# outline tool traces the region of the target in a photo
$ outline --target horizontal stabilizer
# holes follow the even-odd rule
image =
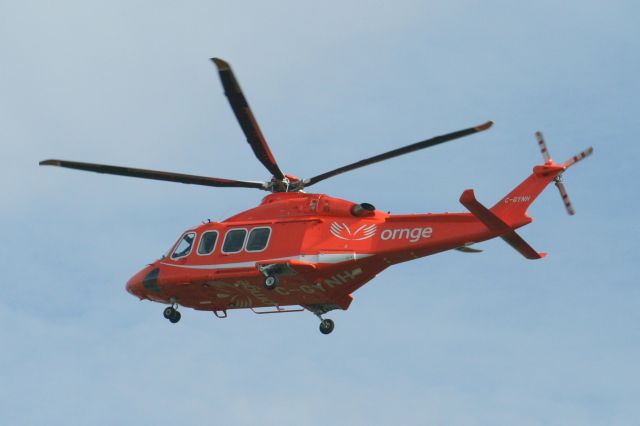
[[[460,197],[460,202],[475,216],[481,221],[490,229],[499,232],[508,232],[511,228],[504,221],[483,205],[476,199],[473,189],[466,189]]]
[[[513,231],[501,236],[501,238],[517,251],[522,254],[525,258],[534,260],[536,259],[540,259],[546,256],[546,253],[539,253],[532,248],[527,242],[514,231]]]
[[[529,259],[539,259],[545,256],[547,253],[538,253],[525,241],[506,223],[499,217],[479,202],[476,198],[473,189],[466,189],[460,197],[460,202],[477,218],[491,230],[499,233],[502,239],[526,258]]]
[[[465,253],[479,253],[483,251],[483,250],[471,247],[472,243],[469,243],[462,246],[458,247],[455,248],[455,250]]]

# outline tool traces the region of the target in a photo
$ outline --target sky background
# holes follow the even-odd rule
[[[625,425],[640,424],[640,297],[637,211],[639,206],[640,7],[636,1],[299,1],[165,1],[0,1],[0,140],[3,164],[0,170],[1,224],[0,349],[0,413],[3,423],[17,425],[332,424],[477,425]],[[320,182],[313,190],[399,213],[465,211],[457,201],[463,189],[474,188],[480,201],[491,206],[541,163],[533,132],[543,130],[553,157],[560,162],[592,144],[596,153],[566,173],[565,182],[578,214],[569,218],[554,187],[549,188],[529,210],[536,221],[520,231],[533,247],[550,255],[541,261],[526,260],[500,240],[482,243],[483,254],[446,253],[395,266],[355,293],[349,312],[331,312],[337,328],[330,337],[319,334],[317,319],[309,313],[258,316],[246,311],[231,311],[228,320],[185,309],[177,326],[162,318],[162,305],[138,301],[123,290],[128,278],[167,249],[183,230],[206,219],[219,220],[258,204],[264,193],[246,189],[218,189],[38,167],[41,159],[58,158],[251,180],[270,178],[251,152],[225,98],[209,57],[223,57],[232,65],[276,158],[285,172],[306,178],[373,154],[494,119],[496,125],[487,132]]]

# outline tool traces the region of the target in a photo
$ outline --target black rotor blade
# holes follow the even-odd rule
[[[259,160],[276,179],[280,180],[284,180],[284,175],[277,164],[275,159],[262,133],[243,93],[237,81],[229,64],[224,60],[217,58],[211,58],[216,66],[226,95],[237,119],[254,153]]]
[[[327,178],[335,176],[339,174],[392,158],[449,141],[486,130],[493,125],[493,121],[489,121],[484,124],[455,132],[439,136],[409,145],[396,149],[368,158],[359,161],[310,178],[303,181],[305,187],[312,185]]]
[[[51,159],[39,162],[39,165],[49,165],[94,172],[108,174],[157,180],[177,182],[181,183],[217,187],[235,187],[254,188],[266,190],[266,183],[251,181],[241,181],[192,175],[168,172],[115,166],[71,161]]]

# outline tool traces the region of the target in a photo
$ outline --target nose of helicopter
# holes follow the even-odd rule
[[[154,290],[153,289],[157,288],[157,279],[159,271],[159,268],[149,265],[137,273],[128,280],[126,284],[126,290],[131,294],[141,299],[146,298],[146,293],[148,289]]]

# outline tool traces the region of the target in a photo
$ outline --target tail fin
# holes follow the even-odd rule
[[[528,208],[544,189],[553,181],[559,190],[567,210],[571,216],[575,213],[561,179],[563,172],[577,162],[592,154],[594,148],[590,147],[562,164],[556,164],[549,155],[542,133],[536,131],[536,137],[542,154],[545,161],[543,165],[535,166],[532,174],[528,177],[519,185],[491,208],[491,211],[510,225],[516,227],[529,223],[532,219],[526,213]]]

